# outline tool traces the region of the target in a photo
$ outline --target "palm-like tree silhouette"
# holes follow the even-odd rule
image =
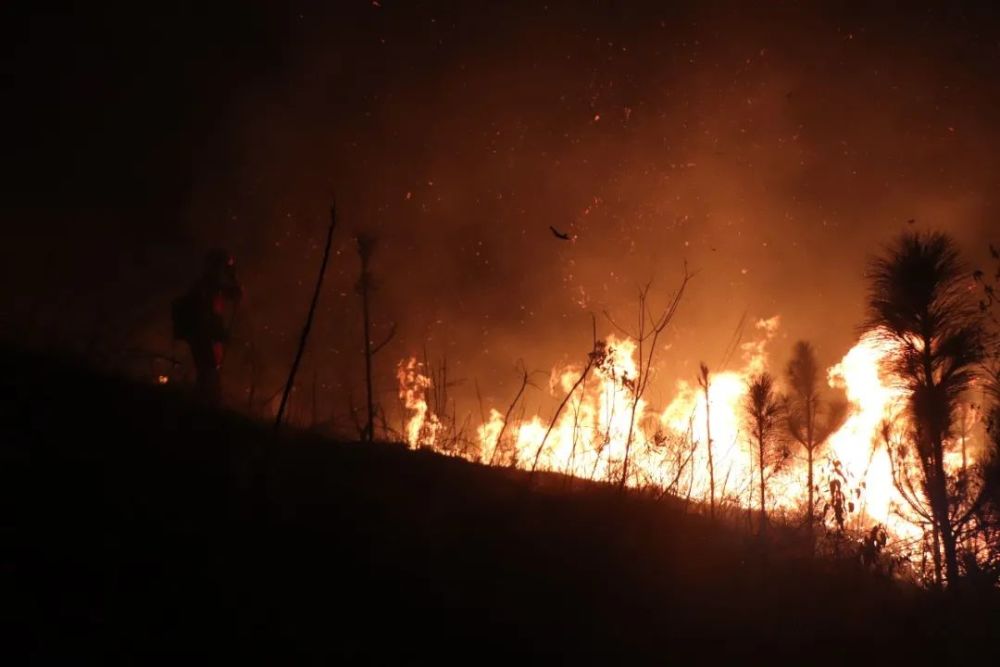
[[[869,269],[868,313],[865,327],[892,341],[895,350],[888,362],[891,370],[904,381],[910,393],[908,409],[913,422],[908,438],[920,462],[921,482],[931,518],[939,534],[944,553],[947,580],[950,586],[959,579],[955,527],[963,521],[958,514],[957,499],[949,496],[949,482],[944,466],[944,455],[960,399],[973,381],[985,354],[981,319],[967,284],[970,275],[961,264],[957,250],[950,238],[940,233],[922,234],[907,233],[899,237],[883,255],[872,260]]]

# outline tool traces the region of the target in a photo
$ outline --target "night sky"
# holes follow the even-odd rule
[[[380,237],[373,268],[380,287],[374,301],[376,340],[398,323],[398,334],[376,360],[381,400],[392,404],[394,364],[405,355],[444,357],[469,393],[476,378],[489,402],[507,401],[517,380],[515,360],[540,369],[583,359],[590,346],[590,313],[613,315],[632,318],[636,288],[652,278],[657,298],[664,301],[686,262],[698,273],[665,340],[660,382],[694,377],[699,359],[717,364],[740,318],[782,317],[773,357],[780,364],[798,337],[815,341],[823,363],[834,363],[856,339],[863,308],[865,259],[901,231],[940,229],[955,236],[971,264],[987,262],[986,241],[1000,239],[1000,128],[1000,15],[984,3],[901,3],[897,11],[854,3],[765,3],[553,2],[356,2],[161,3],[156,7],[112,2],[73,10],[4,6],[5,169],[2,334],[19,342],[70,350],[137,348],[171,354],[168,303],[196,277],[206,248],[219,243],[234,252],[249,296],[235,330],[240,341],[253,340],[260,355],[266,391],[277,388],[292,356],[321,256],[330,202],[336,197],[340,218],[335,251],[302,374],[318,377],[331,411],[361,402],[361,327],[353,233],[367,229]],[[233,392],[246,370],[237,354],[228,367]],[[571,243],[554,238],[549,225],[577,237]]]

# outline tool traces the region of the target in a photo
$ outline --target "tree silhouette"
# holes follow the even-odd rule
[[[677,288],[669,298],[665,307],[655,315],[650,306],[650,296],[651,282],[640,288],[638,295],[638,309],[637,326],[635,330],[630,330],[620,325],[605,311],[605,316],[613,326],[637,343],[637,360],[636,377],[622,380],[631,395],[631,410],[619,485],[619,489],[624,489],[628,479],[630,455],[634,437],[637,408],[647,388],[652,372],[654,355],[657,349],[659,337],[672,320],[677,311],[687,286],[693,276],[685,262],[682,276]]]
[[[394,336],[396,329],[394,324],[383,341],[375,344],[372,339],[370,306],[371,294],[377,286],[370,269],[370,263],[377,244],[377,236],[368,232],[360,232],[355,236],[361,267],[356,289],[362,300],[366,389],[366,421],[362,434],[362,440],[370,442],[374,439],[375,408],[374,403],[372,370],[373,358]]]
[[[775,390],[772,376],[765,372],[751,377],[748,382],[748,391],[746,399],[745,408],[749,420],[750,432],[758,459],[760,491],[760,528],[762,532],[766,522],[766,482],[771,473],[779,467],[787,457],[787,451],[777,437],[780,432],[779,426],[783,411],[782,400]]]
[[[940,233],[920,234],[908,233],[899,237],[883,255],[872,260],[869,269],[868,315],[865,326],[892,344],[893,351],[888,360],[889,367],[905,384],[910,393],[907,408],[912,420],[912,427],[905,438],[910,446],[901,445],[897,450],[897,457],[916,456],[919,463],[921,493],[903,493],[912,507],[932,521],[944,552],[946,574],[949,587],[957,582],[959,574],[956,546],[956,529],[968,520],[972,508],[963,509],[959,490],[949,494],[949,479],[944,466],[945,451],[954,426],[959,401],[977,375],[978,366],[985,358],[982,322],[978,307],[969,290],[969,273],[963,267],[952,239]],[[925,500],[930,512],[921,512],[921,500]]]
[[[329,259],[331,243],[337,220],[335,203],[330,209],[330,222],[322,261],[315,288],[294,360],[290,370],[288,379],[283,392],[276,418],[274,427],[276,431],[281,427],[290,394],[295,383],[295,379],[305,348],[314,317]]]
[[[990,271],[979,270],[973,271],[973,277],[980,289],[979,308],[985,319],[985,325],[988,330],[986,371],[983,408],[987,451],[983,459],[984,510],[977,513],[976,522],[983,539],[988,546],[987,562],[979,569],[991,586],[1000,581],[1000,308],[997,304],[1000,299],[1000,249],[989,243],[989,253],[994,265]]]
[[[802,447],[806,454],[808,495],[806,516],[809,539],[811,545],[814,537],[816,483],[814,475],[814,467],[816,456],[831,434],[835,432],[843,422],[847,407],[845,401],[827,400],[821,391],[821,373],[812,345],[806,341],[800,341],[795,344],[792,357],[786,368],[786,379],[790,388],[787,400],[786,425],[789,436]]]
[[[715,484],[713,451],[711,433],[710,404],[709,398],[710,382],[710,374],[709,369],[706,363],[701,362],[699,368],[700,373],[698,378],[699,384],[704,394],[705,399],[706,417],[706,448],[709,472],[710,492],[710,515],[714,520],[715,514]]]

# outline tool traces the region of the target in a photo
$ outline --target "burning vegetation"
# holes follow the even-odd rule
[[[399,395],[405,411],[404,437],[411,448],[426,448],[484,464],[550,472],[621,485],[658,495],[670,494],[761,533],[770,519],[803,528],[816,552],[854,553],[873,566],[934,585],[958,581],[961,576],[998,578],[996,507],[989,507],[988,477],[995,460],[997,430],[996,374],[991,377],[982,363],[999,361],[989,324],[992,290],[977,307],[973,276],[963,269],[950,239],[937,234],[903,236],[870,266],[869,318],[855,346],[823,373],[808,342],[797,342],[786,369],[774,369],[768,358],[781,323],[778,316],[756,321],[751,341],[732,345],[739,357],[715,371],[703,363],[697,378],[678,381],[671,398],[656,406],[644,393],[656,371],[657,338],[675,316],[690,275],[686,274],[659,317],[651,315],[649,287],[639,293],[639,329],[625,332],[609,315],[608,322],[620,332],[597,339],[580,363],[551,369],[547,391],[561,402],[553,414],[529,414],[523,401],[529,373],[509,407],[490,406],[473,433],[457,429],[455,419],[440,418],[427,402],[434,385],[425,365],[412,356],[398,365]]]
[[[402,629],[456,645],[466,622],[480,646],[508,642],[521,657],[536,637],[594,658],[583,638],[623,645],[643,642],[661,655],[665,632],[713,634],[759,657],[824,640],[862,654],[851,635],[902,637],[917,656],[952,628],[989,626],[1000,597],[1000,258],[997,248],[1000,72],[1000,14],[983,3],[945,3],[911,12],[859,3],[546,2],[399,2],[166,4],[153,14],[100,6],[12,13],[9,163],[18,165],[6,201],[11,230],[0,331],[20,371],[9,374],[9,424],[23,447],[8,462],[34,468],[15,554],[52,592],[51,614],[25,625],[45,631],[83,581],[95,595],[79,607],[80,637],[109,626],[105,600],[125,593],[116,612],[141,644],[156,644],[133,624],[143,606],[166,611],[148,624],[173,646],[175,621],[200,610],[209,634],[221,618],[237,619],[239,642],[269,624],[289,647],[306,631],[332,649],[331,628],[362,644],[372,617],[404,648]],[[160,579],[173,607],[140,584]],[[16,613],[41,608],[32,585]],[[62,354],[84,361],[87,373],[63,368]],[[359,629],[330,618],[347,610]]]

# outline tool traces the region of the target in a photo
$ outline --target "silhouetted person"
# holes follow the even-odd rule
[[[174,338],[188,342],[196,371],[197,390],[200,397],[210,405],[221,404],[221,389],[220,370],[229,333],[225,320],[226,304],[230,303],[235,307],[242,298],[243,290],[236,277],[234,258],[223,249],[215,248],[208,252],[203,274],[190,290],[173,302],[173,312]]]

